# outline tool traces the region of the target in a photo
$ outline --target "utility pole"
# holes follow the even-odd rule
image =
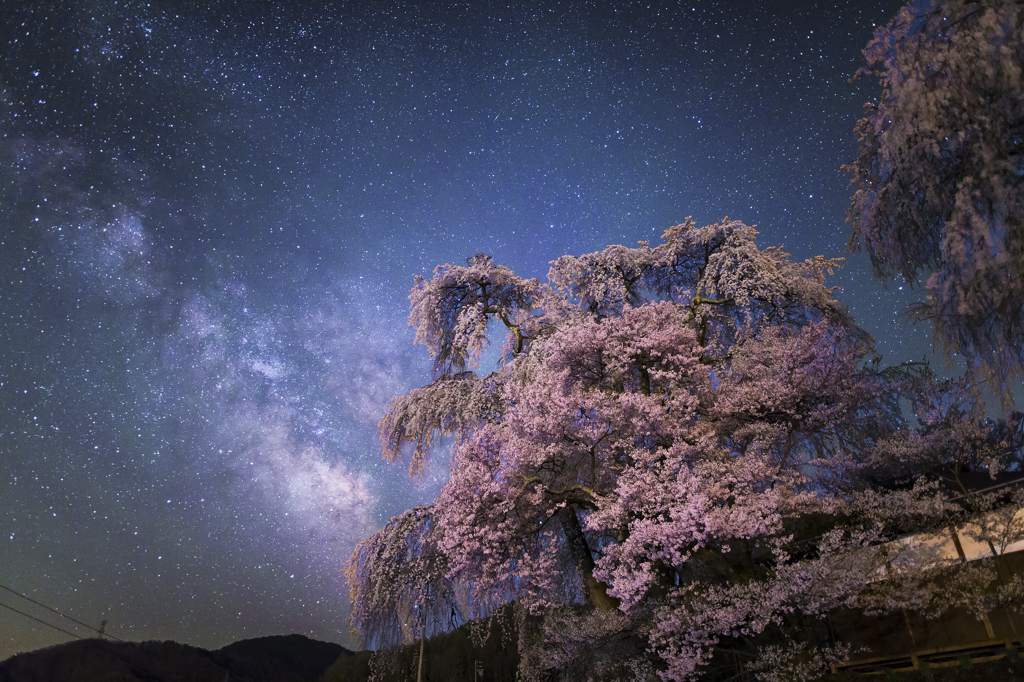
[[[421,643],[419,655],[418,668],[417,682],[422,682],[423,669],[423,665],[424,647],[425,636],[421,636]]]
[[[102,640],[104,636],[105,630],[106,625],[108,621],[106,620],[102,620],[98,632],[98,638]]]
[[[421,643],[419,655],[418,668],[417,682],[422,682],[423,678],[423,663],[425,640],[426,610],[425,604],[426,600],[426,591],[424,588],[423,603],[423,607],[421,615]]]

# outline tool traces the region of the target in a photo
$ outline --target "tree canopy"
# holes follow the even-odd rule
[[[1004,390],[1010,377],[1021,376],[1024,365],[1024,47],[1024,4],[1007,0],[917,1],[903,8],[892,21],[878,29],[864,51],[867,64],[857,75],[878,77],[882,87],[878,101],[865,105],[865,117],[856,125],[862,145],[859,158],[845,168],[853,172],[855,192],[847,217],[852,224],[851,248],[864,245],[879,278],[903,277],[913,285],[924,281],[929,296],[912,310],[913,316],[933,322],[936,340],[951,354],[963,354],[971,365],[993,375]]]
[[[978,609],[994,573],[974,567],[943,567],[962,578],[959,591],[939,590],[929,574],[891,573],[884,543],[903,533],[948,522],[967,507],[947,499],[961,472],[1016,467],[1021,435],[1012,425],[978,422],[959,383],[936,384],[922,365],[882,368],[869,335],[854,324],[825,282],[839,262],[821,257],[795,262],[779,248],[758,248],[755,229],[730,219],[700,228],[691,219],[666,231],[659,245],[610,246],[603,251],[553,260],[546,283],[523,279],[481,255],[462,266],[444,264],[412,287],[410,323],[434,358],[434,383],[394,399],[380,427],[387,458],[410,461],[413,475],[421,472],[439,433],[452,435],[451,478],[433,505],[406,513],[355,550],[349,573],[354,598],[353,625],[381,642],[398,602],[436,597],[442,612],[457,589],[466,590],[464,618],[486,615],[507,602],[542,618],[542,637],[520,637],[523,666],[549,671],[656,671],[666,680],[691,680],[708,672],[724,656],[742,656],[751,666],[778,669],[783,660],[837,661],[850,652],[829,639],[822,618],[839,606],[885,613],[908,605],[940,611],[960,605]],[[501,367],[484,377],[471,370],[495,329],[506,328]]]

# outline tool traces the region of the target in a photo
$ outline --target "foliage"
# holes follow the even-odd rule
[[[1024,4],[1007,0],[952,0],[946,3],[916,1],[903,8],[892,21],[878,30],[863,52],[868,65],[857,74],[879,77],[883,89],[877,102],[865,105],[866,114],[857,127],[862,146],[859,158],[849,166],[856,191],[847,217],[853,225],[851,248],[864,243],[878,277],[900,276],[913,283],[923,276],[930,296],[913,310],[915,316],[933,321],[936,339],[952,354],[960,353],[995,376],[1001,388],[1024,368],[1024,77],[1021,70],[1024,59]]]
[[[537,295],[537,281],[517,278],[509,268],[493,264],[488,256],[479,254],[468,260],[468,267],[438,266],[431,281],[417,275],[410,297],[411,304],[410,325],[417,328],[416,343],[427,345],[434,360],[435,377],[449,376],[456,370],[463,370],[477,359],[487,343],[487,322],[493,316],[498,317],[514,332],[521,337],[520,325],[513,322],[519,312],[531,310]]]
[[[421,475],[436,436],[466,433],[482,420],[486,421],[489,414],[497,414],[498,407],[494,377],[479,378],[472,372],[462,372],[454,376],[442,376],[429,386],[413,390],[408,395],[395,398],[380,425],[385,459],[396,461],[406,444],[414,444],[413,453],[410,459],[410,475]]]
[[[346,570],[349,582],[360,589],[353,588],[354,605],[351,622],[365,644],[372,648],[390,648],[433,632],[448,631],[465,621],[453,584],[446,577],[447,559],[436,547],[436,528],[432,509],[420,506],[407,511],[391,520],[382,530],[358,546]]]
[[[849,647],[841,645],[834,647],[809,647],[806,642],[790,642],[787,646],[771,645],[766,647],[759,658],[751,665],[751,669],[760,673],[759,678],[764,682],[807,682],[820,679],[822,670],[828,668],[830,664],[846,662],[850,655]]]
[[[435,358],[436,382],[395,400],[381,424],[386,453],[393,461],[409,456],[418,472],[436,433],[452,433],[451,478],[434,505],[402,515],[356,550],[350,570],[356,628],[382,642],[402,601],[435,600],[438,614],[464,590],[465,617],[485,615],[510,602],[520,610],[520,658],[524,679],[556,674],[566,679],[585,661],[591,674],[659,674],[666,680],[688,680],[722,667],[722,660],[785,661],[803,677],[844,655],[819,624],[833,609],[851,607],[881,613],[919,604],[933,610],[981,606],[992,570],[958,564],[891,570],[892,538],[963,519],[974,501],[948,501],[948,485],[962,474],[1017,466],[1020,446],[1015,423],[985,424],[961,407],[963,385],[935,382],[921,365],[881,368],[870,337],[853,323],[824,281],[838,263],[821,257],[794,263],[782,250],[757,248],[755,229],[729,219],[699,229],[691,220],[667,230],[660,245],[610,246],[602,252],[553,260],[547,283],[523,280],[479,255],[462,266],[444,265],[414,286],[410,322]],[[487,341],[488,324],[498,319],[508,331],[500,370],[483,378],[462,370]],[[938,576],[956,589],[936,589]],[[917,428],[904,417],[916,410]]]

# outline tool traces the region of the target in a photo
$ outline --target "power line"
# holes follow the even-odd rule
[[[8,605],[0,602],[0,606],[8,609],[42,624],[78,639],[83,639],[78,635],[68,631],[37,618]]]
[[[59,616],[95,632],[101,635],[120,642],[124,641],[105,632],[66,615],[19,592],[0,583],[0,589],[3,589],[34,604],[54,613]],[[56,626],[50,626],[58,629]],[[11,607],[6,607],[15,610]]]

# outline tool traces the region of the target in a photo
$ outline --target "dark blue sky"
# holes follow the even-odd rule
[[[782,245],[796,257],[844,255],[849,179],[839,168],[858,152],[852,126],[876,84],[849,81],[874,26],[895,14],[898,2],[511,3],[269,3],[97,2],[7,2],[0,38],[0,582],[90,624],[108,620],[108,631],[123,639],[172,639],[209,648],[247,637],[295,632],[350,645],[343,566],[353,546],[396,512],[434,498],[448,471],[441,457],[420,487],[381,461],[375,426],[392,396],[428,382],[429,359],[404,323],[412,276],[484,251],[522,275],[543,277],[552,258],[659,238],[663,229],[692,215],[701,225],[729,216],[758,226],[762,246]],[[863,254],[853,254],[834,282],[857,320],[876,336],[887,363],[919,358],[929,350],[929,332],[896,322],[911,293],[875,283]],[[0,658],[69,638],[0,607]],[[3,592],[0,602],[42,616],[40,609]]]

